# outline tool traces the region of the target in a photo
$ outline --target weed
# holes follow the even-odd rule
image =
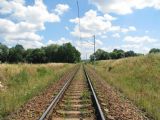
[[[128,58],[116,60],[111,60],[101,61],[97,62],[96,67],[97,72],[109,83],[114,86],[119,90],[121,91],[128,97],[133,101],[134,101],[137,106],[147,112],[156,119],[160,119],[160,114],[159,110],[160,106],[160,61],[160,56],[159,54],[155,55],[154,54],[150,55],[142,56],[138,57]],[[111,66],[115,68],[111,70],[108,70],[104,69],[108,67]]]
[[[74,66],[70,64],[66,64],[64,68],[64,64],[35,64],[37,65],[31,64],[1,64],[0,67],[0,78],[3,78],[2,83],[5,87],[5,89],[4,90],[0,90],[0,119],[4,118],[6,116],[11,112],[16,110],[17,109],[22,105],[28,101],[28,100],[37,95],[46,88],[51,85],[55,83],[65,72],[66,71],[72,67]]]

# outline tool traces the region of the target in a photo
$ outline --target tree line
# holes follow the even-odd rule
[[[95,54],[90,55],[90,60],[93,61],[94,60],[94,56],[95,56],[95,60],[103,60],[114,59],[118,59],[128,57],[132,57],[142,55],[144,54],[136,53],[134,51],[130,50],[131,51],[126,51],[119,49],[115,49],[111,52],[107,52],[101,49],[98,49],[95,53]],[[149,53],[149,54],[156,53],[160,53],[160,49],[154,48],[150,50]]]
[[[45,47],[37,48],[33,49],[29,49],[25,50],[23,46],[18,44],[15,46],[11,48],[9,48],[5,45],[0,43],[0,62],[3,63],[5,62],[10,63],[24,63],[22,62],[31,63],[41,63],[58,62],[73,63],[78,62],[80,61],[80,57],[81,55],[79,51],[70,43],[66,43],[62,45],[52,44]]]

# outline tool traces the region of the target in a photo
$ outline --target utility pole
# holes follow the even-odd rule
[[[80,23],[81,25],[80,20],[80,16],[79,5],[78,0],[77,1],[77,12],[78,16],[79,28],[79,40],[81,40],[81,36]]]
[[[93,35],[94,43],[94,70],[95,68],[95,35]]]
[[[86,54],[86,63],[87,61],[87,52]]]

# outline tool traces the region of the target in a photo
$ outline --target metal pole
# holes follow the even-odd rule
[[[86,54],[86,63],[87,61],[87,52]]]
[[[79,40],[81,40],[81,36],[80,23],[80,16],[79,9],[79,5],[78,0],[77,1],[77,11],[78,9],[77,13],[78,11],[78,16],[79,28]]]
[[[95,35],[93,36],[94,40],[94,70],[95,68]]]

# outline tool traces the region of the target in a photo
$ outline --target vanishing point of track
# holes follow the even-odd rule
[[[42,115],[39,120],[105,120],[105,118],[103,112],[99,103],[95,92],[89,77],[87,73],[84,68],[85,67],[80,66],[75,72],[75,73],[70,79],[69,78],[65,84],[54,99],[46,110]]]

